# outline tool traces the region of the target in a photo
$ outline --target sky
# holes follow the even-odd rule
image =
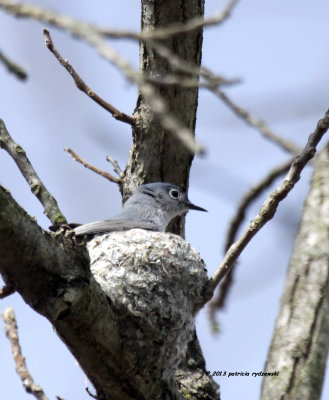
[[[20,82],[0,65],[0,115],[14,139],[22,146],[47,188],[56,198],[62,211],[69,221],[85,223],[107,218],[119,211],[122,202],[117,187],[73,161],[62,149],[68,146],[100,169],[113,170],[104,158],[110,153],[124,169],[131,143],[131,134],[129,126],[115,120],[106,112],[77,90],[71,78],[45,47],[42,32],[44,25],[35,21],[13,18],[0,10],[0,49],[27,70],[29,77],[26,83]],[[299,0],[240,1],[229,20],[219,27],[207,28],[204,33],[203,65],[228,78],[240,78],[241,83],[225,90],[235,102],[266,122],[276,132],[302,147],[328,106],[329,2]],[[244,372],[263,372],[285,276],[311,174],[310,166],[303,172],[301,180],[280,206],[275,217],[250,243],[239,259],[233,288],[224,311],[217,315],[221,333],[215,335],[211,331],[207,310],[202,310],[196,320],[197,330],[209,371]],[[186,240],[199,251],[211,275],[221,260],[228,227],[237,205],[243,194],[269,171],[290,156],[235,116],[221,101],[205,90],[200,90],[196,132],[197,139],[207,148],[206,156],[194,158],[191,173],[189,197],[192,202],[207,209],[208,213],[190,212],[187,217]],[[23,352],[34,381],[41,385],[50,399],[59,396],[67,400],[90,399],[85,390],[86,380],[80,368],[47,321],[31,310],[16,293],[0,302],[0,313],[9,305],[15,309]],[[49,28],[56,47],[72,64],[91,88],[122,111],[132,113],[135,106],[137,89],[117,70],[102,59],[87,45],[54,28]],[[102,26],[138,31],[140,22],[139,2],[129,0],[115,1],[54,1],[39,0],[34,3]],[[49,225],[42,208],[6,152],[0,151],[0,184],[9,189],[16,200],[46,229]],[[16,375],[8,341],[3,332],[3,324],[0,320],[0,385],[2,399],[22,400],[29,399]],[[216,377],[221,386],[222,399],[227,400],[259,398],[261,377]],[[110,44],[137,68],[138,64],[138,45],[134,42],[111,40]],[[210,16],[224,7],[225,1],[206,0],[206,15]],[[265,193],[250,208],[245,223],[254,217],[265,198]],[[329,398],[328,372],[321,399]]]

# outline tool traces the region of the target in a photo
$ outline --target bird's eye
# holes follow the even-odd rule
[[[177,199],[179,196],[179,192],[175,189],[171,189],[169,193],[172,198]]]

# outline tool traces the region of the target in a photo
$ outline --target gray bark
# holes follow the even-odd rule
[[[295,245],[288,269],[284,290],[266,365],[266,372],[279,371],[279,377],[267,376],[263,380],[261,399],[265,400],[274,399],[320,399],[329,344],[329,201],[329,145],[327,145],[315,162],[310,192],[304,205],[304,210]]]
[[[133,130],[133,142],[124,175],[122,190],[124,200],[139,183],[162,181],[176,184],[187,192],[190,168],[194,155],[171,133],[162,128],[158,120],[152,112],[152,107],[140,93],[137,102],[135,113],[137,124]],[[186,357],[182,361],[176,374],[178,378],[178,385],[182,391],[193,398],[200,399],[213,399],[218,398],[218,386],[206,373],[205,362],[195,332],[188,346]],[[172,24],[186,22],[193,18],[203,16],[204,12],[204,0],[189,0],[185,1],[169,0],[142,0],[142,15],[141,20],[142,30],[146,31],[164,27]],[[185,88],[177,86],[172,87],[159,85],[158,92],[166,102],[171,113],[185,126],[195,132],[197,106],[198,102],[198,88]],[[202,45],[202,29],[190,33],[177,35],[161,41],[161,44],[169,48],[171,52],[195,67],[199,67],[201,63]],[[147,43],[140,43],[140,70],[147,76],[160,78],[173,71],[167,60],[163,59]],[[169,224],[168,231],[179,234],[184,237],[185,221],[184,217],[177,217]],[[189,76],[181,72],[182,79]]]
[[[11,197],[5,189],[0,188],[0,271],[6,283],[13,285],[30,306],[49,320],[95,387],[100,399],[193,399],[218,399],[218,385],[207,375],[203,356],[195,333],[194,319],[205,285],[206,277],[202,260],[182,238],[157,233],[143,232],[149,239],[139,241],[125,233],[117,243],[97,238],[89,248],[94,273],[90,271],[89,256],[84,246],[61,234],[54,235],[42,230]],[[140,93],[136,108],[137,125],[133,131],[133,144],[121,187],[125,199],[138,184],[153,181],[165,181],[174,183],[187,191],[190,166],[193,156],[174,135],[164,130],[152,113],[151,107]],[[153,29],[177,22],[184,22],[194,17],[203,15],[203,0],[169,1],[146,1],[142,0],[142,29]],[[185,126],[195,131],[198,89],[158,85],[157,91],[167,103],[172,114]],[[186,34],[181,34],[160,42],[181,58],[198,67],[201,61],[202,29]],[[171,71],[168,62],[160,57],[146,44],[141,44],[141,68],[147,75],[160,77]],[[171,231],[184,235],[184,219],[179,219],[170,227]],[[104,243],[109,257],[98,266],[101,256],[97,253]],[[125,264],[126,280],[117,281],[117,272]],[[137,256],[136,247],[142,256]]]
[[[158,120],[152,113],[152,107],[139,93],[135,113],[138,122],[133,131],[133,144],[125,171],[125,177],[123,187],[123,195],[125,199],[134,188],[142,183],[162,181],[176,184],[187,192],[190,167],[193,156],[172,133],[168,132],[161,127]],[[149,31],[176,23],[183,23],[195,17],[203,16],[204,10],[204,0],[194,0],[181,1],[173,0],[142,0],[142,30]],[[196,113],[198,101],[198,88],[184,88],[176,86],[158,86],[157,91],[166,102],[171,113],[185,126],[189,128],[194,132],[196,120]],[[199,67],[201,62],[202,30],[198,30],[187,34],[180,34],[161,41],[161,44],[169,48],[171,52],[192,65]],[[166,60],[161,57],[145,43],[140,44],[140,70],[148,76],[160,78],[171,72],[171,68]],[[169,230],[182,235],[184,231],[184,218],[179,217]],[[182,73],[182,78],[188,76]]]
[[[199,349],[190,349],[198,343],[190,339],[194,334],[194,315],[199,306],[207,280],[204,263],[196,251],[179,236],[139,230],[110,234],[95,238],[88,246],[91,258],[91,271],[88,255],[84,247],[61,234],[55,235],[43,231],[11,197],[7,191],[0,187],[0,271],[6,283],[13,284],[26,302],[36,311],[46,317],[53,325],[56,331],[75,357],[92,383],[101,399],[121,400],[130,399],[218,399],[217,387],[204,371],[205,367],[202,359],[192,358],[191,354],[200,354]]]

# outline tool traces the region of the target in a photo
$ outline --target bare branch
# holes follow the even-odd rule
[[[6,11],[16,17],[21,17],[30,18],[70,32],[73,36],[79,36],[79,32],[83,30],[98,30],[97,26],[80,21],[74,19],[68,16],[61,15],[61,14],[51,10],[32,4],[21,3],[17,2],[13,2],[9,0],[0,0],[0,8]]]
[[[72,150],[73,149],[68,148],[64,148],[64,150],[70,154],[74,160],[80,163],[85,167],[111,181],[112,182],[117,183],[121,182],[119,181],[121,180],[115,177],[111,174],[105,171],[100,170],[89,163],[83,159]]]
[[[297,154],[301,151],[301,148],[290,141],[281,137],[269,128],[264,121],[262,121],[234,103],[225,93],[218,88],[218,86],[226,84],[235,84],[241,82],[237,79],[227,80],[215,74],[203,66],[199,70],[179,57],[172,53],[172,51],[160,43],[151,40],[147,43],[175,69],[194,75],[195,79],[182,79],[181,77],[168,75],[160,78],[146,78],[146,80],[155,83],[166,85],[176,85],[186,87],[190,87],[197,86],[207,88],[222,100],[236,115],[244,120],[249,125],[259,130],[262,135],[279,145],[286,151],[290,153]],[[198,82],[198,77],[199,75],[204,78],[207,82]]]
[[[209,18],[196,18],[186,23],[176,24],[166,28],[148,32],[138,33],[130,31],[114,30],[98,27],[95,25],[78,21],[73,18],[59,14],[59,13],[35,5],[20,3],[16,3],[6,0],[0,0],[0,7],[10,13],[17,17],[24,17],[31,18],[43,22],[61,29],[67,30],[74,35],[79,36],[79,31],[83,31],[84,29],[91,30],[100,35],[115,39],[122,39],[147,40],[164,39],[177,34],[192,32],[201,28],[220,24],[226,20],[239,0],[231,0],[224,10]]]
[[[48,400],[48,399],[43,390],[39,385],[35,384],[33,379],[27,368],[24,356],[22,355],[22,351],[19,342],[18,332],[16,320],[14,311],[11,307],[7,307],[2,315],[3,320],[5,325],[5,332],[10,342],[11,346],[12,353],[15,364],[16,371],[19,375],[26,392],[31,394],[38,400]]]
[[[225,247],[226,252],[234,242],[236,240],[237,232],[245,218],[246,210],[255,199],[274,182],[274,180],[288,171],[295,158],[293,157],[281,165],[271,170],[266,177],[261,180],[250,189],[248,191],[243,197],[238,205],[237,210],[234,216],[231,220],[228,231]],[[209,305],[210,320],[215,324],[215,311],[225,306],[225,302],[228,296],[233,280],[233,275],[235,270],[233,265],[230,271],[225,276],[219,288],[219,291],[216,297]]]
[[[153,48],[172,65],[179,69],[197,76],[201,75],[208,80],[212,80],[215,85],[217,81],[225,85],[238,83],[236,79],[232,80],[227,80],[214,74],[202,66],[200,73],[199,69],[174,55],[164,46],[155,39],[162,39],[177,34],[190,32],[201,28],[218,24],[224,21],[229,17],[230,13],[239,0],[233,0],[227,5],[224,10],[213,16],[206,19],[200,18],[196,18],[188,23],[177,24],[164,29],[139,33],[128,31],[113,30],[99,27],[95,25],[77,20],[68,16],[65,16],[53,11],[34,5],[29,5],[21,3],[15,3],[5,0],[0,0],[0,7],[15,16],[20,17],[32,18],[50,25],[67,31],[73,35],[85,40],[85,36],[84,32],[94,33],[100,36],[115,38],[122,38],[146,41]]]
[[[19,79],[23,81],[27,79],[27,74],[25,70],[20,66],[16,63],[11,60],[1,51],[0,52],[0,60],[10,73],[12,73]]]
[[[11,284],[8,283],[0,289],[0,299],[5,299],[3,298],[7,297],[15,292],[16,290],[15,286]]]
[[[89,32],[90,34],[83,33],[82,38],[94,47],[99,54],[110,62],[118,67],[126,76],[129,80],[137,84],[141,93],[149,103],[153,113],[157,116],[162,127],[175,135],[181,141],[183,145],[193,153],[204,154],[205,150],[204,147],[195,141],[194,135],[193,131],[183,125],[170,111],[166,103],[153,86],[145,81],[143,74],[131,67],[129,63],[125,60],[110,47],[107,44],[100,35]]]
[[[329,110],[327,110],[323,118],[318,123],[314,132],[309,136],[308,141],[301,153],[295,158],[285,178],[278,187],[270,194],[261,208],[258,214],[249,224],[245,231],[235,243],[230,246],[222,261],[217,268],[209,282],[208,291],[205,297],[205,301],[209,301],[212,297],[217,286],[222,279],[230,270],[241,253],[250,241],[263,226],[274,216],[279,204],[288,194],[299,180],[301,172],[309,160],[313,158],[316,152],[316,146],[329,128]]]
[[[208,79],[208,81],[204,82],[200,82],[198,75],[194,78],[183,78],[179,76],[172,74],[168,74],[160,78],[148,76],[150,77],[145,77],[145,81],[151,83],[159,85],[173,86],[177,86],[187,88],[192,88],[196,87],[201,88],[208,88],[208,89],[220,86],[229,86],[241,83],[241,80],[236,78],[234,79],[226,79],[222,77],[213,75],[213,77]],[[199,70],[197,75],[201,74]]]
[[[107,154],[106,159],[107,161],[111,163],[114,169],[114,170],[119,177],[120,179],[123,174],[123,172],[120,167],[117,161],[112,156],[108,155]]]
[[[44,28],[43,33],[46,38],[46,47],[52,52],[59,62],[69,73],[72,77],[78,89],[88,95],[89,97],[106,110],[111,113],[114,118],[118,120],[129,124],[134,125],[135,121],[134,117],[130,115],[124,113],[120,111],[111,104],[107,102],[95,93],[82,79],[70,64],[67,60],[64,60],[55,47],[51,38],[48,30]]]
[[[3,121],[0,118],[0,147],[7,151],[7,152],[13,159],[24,177],[30,186],[32,192],[38,199],[43,206],[46,215],[52,223],[54,225],[60,225],[67,222],[64,216],[61,212],[55,199],[48,191],[40,179],[30,162],[23,148],[12,139]]]
[[[96,395],[92,394],[88,387],[85,388],[85,389],[89,396],[94,399],[99,400],[101,400],[101,398]]]
[[[112,48],[106,42],[100,29],[91,24],[84,23],[37,6],[33,6],[20,3],[13,3],[9,1],[0,0],[0,7],[8,11],[16,16],[32,18],[45,22],[68,31],[74,36],[78,37],[93,47],[104,58],[114,65],[123,72],[130,81],[138,85],[141,92],[150,104],[152,110],[158,118],[162,127],[178,137],[181,141],[192,153],[203,154],[205,151],[204,147],[196,142],[192,130],[183,126],[181,122],[170,112],[166,103],[151,84],[146,82],[143,74],[136,70]]]
[[[131,32],[127,32],[121,31],[120,34],[112,30],[102,29],[100,32],[105,36],[113,38],[128,38],[141,40],[146,41],[150,39],[156,40],[165,39],[179,34],[188,33],[192,32],[204,27],[208,27],[221,24],[229,17],[233,9],[238,2],[238,0],[231,0],[224,9],[224,10],[211,17],[205,18],[196,18],[186,23],[181,23],[172,25],[162,29],[157,29],[153,31],[146,31],[139,34],[134,34]]]
[[[182,58],[173,53],[170,49],[158,41],[148,40],[147,44],[154,49],[155,52],[168,62],[172,69],[177,71],[181,71],[193,76],[195,78],[185,79],[182,82],[182,76],[172,75],[167,75],[158,79],[154,77],[146,77],[145,80],[154,83],[160,83],[168,85],[176,84],[181,86],[190,87],[196,87],[194,86],[209,88],[217,88],[218,86],[238,84],[241,80],[237,79],[226,79],[219,75],[214,73],[204,66],[198,67],[191,64]],[[206,82],[199,82],[199,77],[205,78]]]
[[[328,279],[329,265],[328,261],[329,237],[328,233],[329,217],[329,141],[324,147],[314,161],[314,168],[307,197],[304,202],[303,211],[287,269],[281,300],[264,369],[266,371],[280,371],[280,378],[271,380],[264,376],[259,400],[278,399],[300,399],[307,400],[320,399],[329,396],[321,396],[324,381],[329,345],[329,290]]]
[[[301,149],[293,143],[286,139],[281,137],[277,134],[272,131],[265,123],[242,108],[238,106],[223,92],[219,88],[213,89],[209,89],[225,103],[234,113],[245,121],[249,125],[255,128],[265,137],[275,143],[281,146],[281,148],[288,152],[296,155],[300,153]]]
[[[225,246],[225,250],[226,252],[234,242],[236,238],[237,232],[241,224],[245,218],[246,211],[250,204],[265,190],[274,182],[274,180],[285,173],[287,173],[293,162],[295,158],[295,156],[287,161],[271,170],[267,175],[247,191],[241,200],[237,208],[235,215],[231,220],[230,225],[228,230],[227,239]]]
[[[231,1],[225,8],[225,9],[214,16],[206,19],[200,18],[195,18],[187,24],[176,24],[167,28],[139,33],[128,31],[113,30],[99,27],[95,25],[83,22],[47,9],[34,5],[29,5],[21,3],[15,3],[5,0],[0,0],[0,7],[15,16],[20,17],[32,18],[50,25],[67,31],[73,35],[85,40],[85,33],[93,33],[104,37],[133,39],[139,41],[145,41],[159,53],[163,57],[167,59],[170,64],[178,69],[198,77],[199,74],[209,81],[216,85],[217,80],[222,84],[234,84],[238,80],[226,80],[222,78],[203,67],[199,69],[176,56],[168,49],[155,39],[161,39],[181,33],[185,33],[205,27],[221,23],[229,17],[231,11],[237,3],[237,0]]]
[[[97,396],[106,399],[168,398],[181,397],[175,390],[180,388],[180,381],[190,386],[193,393],[196,387],[195,381],[205,380],[208,375],[202,373],[204,365],[200,357],[193,356],[192,347],[199,345],[187,342],[194,334],[194,328],[192,311],[202,298],[203,290],[207,282],[203,261],[189,245],[178,236],[157,232],[147,232],[147,241],[144,234],[119,234],[113,242],[105,240],[103,249],[115,272],[117,263],[109,252],[109,248],[119,255],[119,264],[124,263],[126,272],[135,275],[139,273],[145,287],[146,299],[141,308],[130,306],[140,291],[129,284],[132,279],[122,279],[128,284],[127,289],[122,285],[113,301],[108,301],[110,288],[107,283],[114,280],[105,278],[102,272],[103,258],[98,257],[98,243],[91,262],[86,249],[63,235],[53,235],[43,231],[5,191],[0,188],[1,211],[0,216],[0,272],[7,279],[17,283],[18,290],[26,303],[52,323],[57,333],[74,355],[78,355],[79,363],[95,389]],[[168,309],[161,312],[163,301],[162,285],[167,286],[174,301],[170,311],[172,318],[168,321]],[[150,270],[155,271],[155,279],[163,277],[164,281],[155,295],[147,290],[154,282],[154,276],[148,281]],[[158,320],[148,323],[135,316],[143,314],[149,303],[151,316],[156,309]],[[145,244],[147,252],[151,249],[150,262],[143,257],[145,251],[141,250],[140,256],[136,255],[136,247],[142,249]],[[187,360],[174,350],[188,347]],[[184,284],[189,286],[189,297],[177,289]],[[197,387],[200,393],[209,393],[204,385],[199,383]],[[122,291],[129,294],[128,304],[123,304]],[[127,326],[131,327],[128,339],[121,333]],[[214,395],[207,398],[218,399],[217,386],[213,387]],[[173,375],[180,360],[179,377]],[[191,359],[196,360],[191,368],[185,366],[185,362],[191,364]],[[161,378],[171,375],[172,379],[165,381]],[[126,261],[137,257],[136,262],[128,263]],[[27,252],[25,248],[33,248],[33,252]],[[192,374],[193,383],[187,383]],[[182,328],[182,317],[186,323]],[[136,364],[137,355],[141,361]],[[168,276],[168,267],[172,267]],[[206,385],[210,385],[209,376]]]

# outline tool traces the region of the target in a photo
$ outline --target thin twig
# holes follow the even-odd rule
[[[162,77],[158,79],[154,78],[146,78],[146,80],[155,83],[166,85],[177,85],[187,87],[197,86],[207,88],[222,100],[234,113],[245,121],[249,125],[257,129],[261,134],[275,143],[281,146],[284,150],[296,155],[301,151],[301,148],[290,141],[273,132],[264,121],[262,121],[234,103],[218,86],[225,84],[235,84],[241,82],[237,79],[227,80],[213,73],[205,67],[198,69],[185,61],[176,55],[172,53],[172,51],[160,43],[153,41],[148,41],[148,44],[152,46],[159,55],[168,61],[172,68],[194,75],[196,77],[199,75],[207,81],[198,83],[198,78],[187,79],[183,79],[174,75]]]
[[[15,362],[15,367],[18,374],[27,393],[31,394],[38,400],[48,400],[48,399],[43,390],[39,385],[35,384],[33,379],[27,368],[24,356],[22,355],[22,351],[19,342],[18,332],[16,320],[14,311],[11,307],[7,307],[3,313],[2,316],[5,325],[4,327],[6,335],[10,341],[13,358]]]
[[[108,155],[107,154],[106,159],[107,161],[111,163],[114,169],[114,170],[119,177],[120,179],[123,174],[123,172],[120,167],[117,160],[115,160],[112,156]]]
[[[92,394],[88,387],[85,388],[85,389],[89,396],[94,399],[98,400],[102,400],[100,399],[102,398],[96,395]]]
[[[186,82],[182,82],[182,76],[176,75],[167,75],[158,79],[151,77],[145,77],[146,80],[157,83],[161,83],[165,85],[172,85],[174,80],[179,86],[193,87],[195,86],[209,88],[217,88],[218,86],[231,85],[240,83],[240,79],[227,79],[217,74],[215,74],[207,68],[203,66],[195,66],[172,52],[173,51],[160,42],[151,40],[148,40],[147,43],[157,54],[167,61],[173,70],[180,71],[193,77],[192,79],[185,79]],[[199,82],[199,77],[203,78],[206,82]]]
[[[107,60],[118,67],[126,76],[129,80],[137,84],[141,93],[149,103],[152,111],[157,117],[163,129],[167,130],[181,141],[183,145],[193,153],[202,154],[206,153],[204,147],[195,140],[193,131],[182,124],[170,111],[167,104],[159,94],[154,86],[146,82],[143,74],[131,67],[131,65],[111,48],[107,44],[101,36],[97,34],[89,32],[89,34],[84,34],[83,39],[94,47],[99,54]]]
[[[16,63],[8,58],[1,50],[0,52],[0,60],[10,73],[12,73],[19,79],[23,81],[25,81],[27,78],[27,74],[25,70],[20,66]]]
[[[85,167],[111,181],[112,182],[117,183],[121,182],[119,181],[121,180],[115,177],[111,174],[105,171],[103,171],[95,167],[94,166],[83,159],[72,150],[73,149],[68,148],[64,148],[64,151],[68,152],[72,157],[74,160],[80,163]]]
[[[284,163],[271,170],[267,175],[250,189],[246,193],[241,200],[237,208],[237,210],[229,225],[229,227],[225,247],[225,251],[227,251],[236,239],[238,230],[245,219],[246,212],[251,203],[273,183],[275,179],[287,172],[293,162],[295,157],[293,157]],[[215,311],[224,307],[233,281],[233,275],[235,270],[234,265],[225,276],[220,285],[216,298],[211,301],[209,305],[209,310],[210,318],[213,323],[215,322]]]
[[[14,285],[10,284],[7,283],[6,285],[1,288],[0,289],[0,299],[3,299],[8,296],[12,294],[16,291],[16,289]]]
[[[273,132],[265,123],[242,108],[236,105],[224,92],[217,88],[211,88],[209,89],[225,103],[234,113],[245,121],[249,125],[255,128],[265,137],[275,143],[281,146],[284,150],[288,152],[296,155],[300,153],[301,148],[295,145],[295,144]]]
[[[24,177],[30,186],[32,192],[38,199],[43,206],[46,215],[52,223],[54,225],[59,225],[64,224],[67,222],[64,216],[61,212],[55,199],[46,188],[42,182],[31,164],[23,148],[12,139],[3,121],[0,118],[0,147],[7,151],[7,152],[13,159]]]
[[[295,158],[285,178],[277,188],[270,194],[261,208],[258,214],[249,224],[247,228],[236,242],[232,244],[226,253],[223,260],[219,265],[209,281],[207,293],[205,297],[205,302],[209,301],[212,297],[217,286],[223,278],[230,270],[241,253],[250,241],[256,234],[268,221],[272,219],[275,214],[279,204],[288,194],[299,180],[301,172],[309,160],[313,158],[316,152],[316,146],[329,128],[329,110],[327,110],[323,118],[318,123],[313,133],[309,136],[308,141],[301,153]]]
[[[136,83],[139,87],[140,91],[149,103],[152,110],[159,120],[162,127],[178,137],[186,148],[190,150],[192,153],[203,154],[205,151],[204,147],[195,141],[194,134],[192,130],[184,126],[170,111],[166,103],[155,88],[150,84],[146,82],[143,74],[135,69],[112,48],[106,42],[104,36],[99,28],[91,24],[83,23],[74,19],[45,9],[37,6],[33,6],[21,3],[13,3],[10,1],[0,0],[0,7],[17,16],[37,19],[66,30],[74,36],[78,37],[90,45],[104,58],[121,70],[131,82]]]
[[[55,47],[51,38],[48,30],[44,28],[43,33],[46,38],[46,46],[54,55],[59,62],[69,73],[72,77],[78,89],[88,95],[89,97],[106,110],[111,113],[114,118],[118,120],[129,124],[134,125],[136,119],[132,116],[120,111],[111,104],[107,102],[98,95],[85,83],[72,66],[69,62],[62,57]]]
[[[108,37],[116,39],[130,39],[146,42],[168,60],[171,65],[175,64],[179,69],[197,76],[201,75],[207,80],[218,81],[219,77],[204,67],[198,68],[177,57],[172,58],[172,51],[168,55],[168,50],[157,40],[181,33],[185,33],[205,27],[219,24],[227,19],[238,0],[231,1],[224,9],[216,15],[205,19],[198,17],[186,23],[176,24],[168,27],[140,33],[128,31],[113,30],[99,27],[95,25],[77,20],[71,17],[34,5],[30,5],[22,3],[14,3],[10,1],[0,0],[0,7],[15,16],[20,17],[32,18],[37,20],[67,31],[73,35],[85,40],[86,33],[96,34],[103,37]],[[230,84],[230,80],[223,79],[222,84]],[[237,80],[232,80],[233,85]]]
[[[236,78],[234,79],[227,79],[220,77],[214,78],[209,80],[205,82],[199,81],[198,77],[192,78],[183,78],[182,76],[178,76],[173,74],[168,74],[159,78],[151,76],[145,77],[145,81],[162,86],[175,86],[187,88],[194,88],[196,87],[201,88],[205,88],[207,89],[220,86],[230,86],[235,85],[242,82],[241,80]]]
[[[129,79],[139,85],[140,90],[149,102],[152,110],[158,118],[163,128],[176,135],[187,148],[192,152],[203,154],[205,150],[204,147],[196,142],[192,131],[188,128],[183,126],[177,118],[170,112],[166,103],[151,84],[147,83],[141,73],[135,70],[120,56],[110,47],[105,42],[100,35],[90,31],[82,33],[80,37],[82,38],[94,47],[99,54],[119,68],[127,77]]]
[[[113,38],[128,38],[141,40],[146,41],[150,39],[155,40],[165,39],[176,35],[190,33],[197,30],[201,28],[208,27],[220,24],[227,20],[236,4],[238,3],[238,0],[231,0],[224,9],[220,12],[211,17],[205,18],[201,17],[197,17],[186,23],[182,23],[174,24],[170,26],[163,28],[159,28],[155,30],[151,31],[145,31],[137,35],[131,32],[127,32],[121,31],[118,36],[118,32],[114,32],[113,30],[102,29],[101,33],[105,36]]]
[[[265,190],[273,183],[275,179],[284,174],[287,173],[291,166],[294,161],[295,157],[292,158],[271,170],[266,176],[258,182],[246,192],[239,203],[235,214],[230,223],[227,236],[227,240],[225,246],[225,251],[227,251],[232,244],[236,238],[237,232],[241,224],[245,218],[246,211],[250,204]]]
[[[223,10],[215,15],[204,19],[204,18],[197,17],[187,23],[174,24],[168,27],[146,32],[138,33],[130,31],[118,30],[114,30],[105,28],[101,28],[95,25],[76,20],[68,16],[62,15],[54,11],[34,5],[22,3],[16,3],[6,0],[0,0],[0,7],[10,13],[17,17],[28,17],[68,31],[79,37],[79,32],[87,29],[88,31],[92,30],[98,34],[109,38],[118,39],[149,40],[156,40],[164,39],[177,34],[192,32],[203,27],[208,27],[220,24],[228,18],[238,0],[231,0]]]

